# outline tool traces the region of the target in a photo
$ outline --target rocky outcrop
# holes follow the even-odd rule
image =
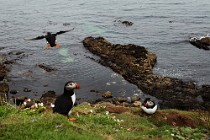
[[[189,42],[193,45],[200,49],[209,50],[210,50],[210,37],[208,36],[204,36],[199,38],[195,37],[190,38]]]
[[[5,63],[7,62],[6,56],[5,55],[1,55],[0,53],[0,104],[3,102],[7,101],[8,99],[9,86],[7,82],[7,74],[8,70]]]
[[[197,97],[200,96],[204,98],[210,94],[206,92],[206,87],[198,87],[194,82],[190,81],[185,82],[181,80],[175,78],[165,77],[159,76],[154,74],[152,69],[156,62],[157,58],[155,54],[148,51],[145,47],[129,44],[127,45],[113,44],[109,42],[105,39],[101,37],[96,38],[92,37],[88,37],[83,40],[84,47],[94,54],[98,55],[101,58],[99,62],[103,65],[110,67],[115,72],[120,74],[128,81],[138,86],[144,93],[149,94],[156,97],[160,100],[160,108],[173,108],[186,110],[191,109],[205,109],[210,107],[210,100],[206,100],[205,102],[201,102],[197,101]]]

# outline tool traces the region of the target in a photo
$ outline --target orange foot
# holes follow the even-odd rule
[[[57,42],[55,45],[56,48],[60,48],[59,44]]]
[[[76,118],[70,118],[67,120],[72,121],[76,121],[78,119]]]
[[[48,43],[45,49],[50,49],[51,47]]]

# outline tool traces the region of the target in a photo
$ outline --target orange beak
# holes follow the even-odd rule
[[[75,89],[80,89],[80,85],[78,84],[76,84]]]

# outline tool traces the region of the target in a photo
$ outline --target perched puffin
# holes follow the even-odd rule
[[[35,38],[29,39],[30,40],[37,40],[44,39],[45,38],[47,42],[47,46],[46,49],[48,49],[55,46],[57,48],[59,48],[60,47],[58,43],[57,44],[56,36],[62,34],[73,30],[74,28],[70,30],[60,31],[56,33],[47,32],[47,34],[45,35],[39,36]]]
[[[66,116],[70,115],[71,111],[71,109],[72,109],[74,105],[76,100],[76,96],[74,90],[75,89],[79,89],[80,87],[81,86],[77,83],[70,81],[66,83],[64,87],[64,93],[56,98],[55,103],[53,108],[53,112],[56,113],[58,113]]]
[[[141,109],[142,107],[142,110],[148,114],[152,114],[156,112],[157,108],[157,104],[154,104],[156,103],[149,98],[146,98],[142,104]]]
[[[209,50],[210,50],[210,37],[208,36],[202,36],[204,37],[196,38],[198,37],[193,37],[189,39],[189,42],[193,45],[200,49]]]

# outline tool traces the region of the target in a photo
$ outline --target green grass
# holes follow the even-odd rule
[[[155,120],[151,121],[152,116],[148,116],[136,114],[132,114],[132,108],[131,111],[120,114],[109,114],[102,106],[95,107],[87,106],[89,105],[78,106],[74,108],[72,117],[79,119],[76,121],[68,121],[67,117],[58,114],[54,114],[48,110],[37,111],[25,110],[18,110],[11,106],[6,105],[2,105],[0,108],[0,140],[23,140],[27,139],[34,140],[87,140],[136,140],[158,139],[160,140],[187,139],[191,139],[192,137],[196,140],[197,139],[206,139],[208,131],[205,127],[201,128],[177,127],[172,126],[165,123],[161,125],[156,125]]]

